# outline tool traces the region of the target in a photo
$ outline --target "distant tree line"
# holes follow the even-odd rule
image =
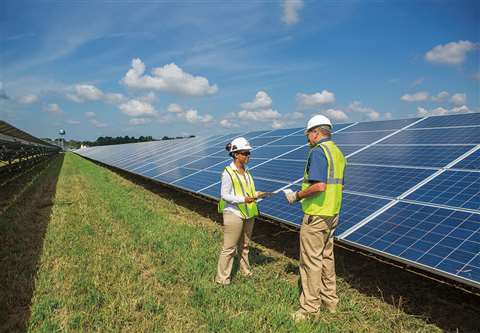
[[[141,142],[158,141],[151,136],[141,136],[137,138],[136,137],[124,136],[113,137],[107,136],[102,136],[93,141],[85,141],[69,140],[65,140],[65,147],[73,149],[77,149],[81,147],[81,145],[90,146],[88,147],[95,146],[114,145],[119,144],[134,143]],[[165,136],[160,140],[170,140],[188,138],[192,138],[196,136],[192,135],[190,136],[183,136],[171,137]],[[48,138],[43,138],[44,141],[54,142],[58,144],[61,142],[61,139],[57,139],[53,140]]]

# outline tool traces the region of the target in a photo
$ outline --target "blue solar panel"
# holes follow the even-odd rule
[[[453,166],[453,168],[464,169],[476,170],[480,170],[480,150],[477,150],[472,154],[462,160]]]
[[[296,203],[291,205],[287,202],[283,192],[280,192],[274,196],[260,202],[259,203],[259,209],[261,214],[265,214],[271,217],[279,219],[290,223],[297,226],[301,225],[303,214],[300,203]],[[300,190],[300,186],[296,185],[292,185],[287,187],[295,191]]]
[[[258,137],[260,138],[256,138],[249,140],[249,142],[253,148],[272,143],[272,145],[274,141],[279,139],[282,137]]]
[[[281,157],[281,159],[294,160],[306,161],[308,154],[309,150],[308,146],[305,145],[300,147]],[[299,146],[288,146],[288,147],[293,149],[294,148]]]
[[[222,172],[226,166],[230,165],[232,161],[232,159],[228,159],[230,160],[226,160],[226,162],[215,165],[212,166],[206,169],[208,171],[218,172]],[[252,169],[254,167],[259,164],[264,163],[268,160],[265,159],[251,159],[248,164],[248,168]]]
[[[391,130],[400,129],[418,120],[420,118],[411,118],[409,119],[388,120],[386,121],[377,121],[365,122],[359,123],[343,131],[343,132],[360,131],[370,131],[387,130]]]
[[[432,129],[418,129],[414,130],[408,129],[398,133],[382,142],[382,144],[480,144],[480,127],[466,127],[464,128]]]
[[[254,158],[267,158],[269,159],[289,152],[298,147],[294,146],[283,146],[267,145],[253,150],[251,153],[251,157]]]
[[[480,210],[480,172],[458,171],[453,171],[447,170],[424,185],[409,195],[406,199],[414,200],[470,209]]]
[[[291,128],[289,129],[278,129],[273,131],[269,133],[264,135],[265,136],[284,136],[299,132],[301,134],[304,129],[305,128]]]
[[[474,146],[400,146],[374,145],[349,158],[349,162],[358,163],[372,163],[386,165],[424,166],[425,167],[444,167],[469,150]]]
[[[254,131],[241,135],[241,136],[249,140],[255,137],[261,136],[265,135],[271,131]]]
[[[393,133],[393,131],[378,131],[374,132],[341,132],[337,134],[333,134],[332,138],[335,143],[339,145],[344,144],[368,144],[372,143]]]
[[[287,182],[294,182],[303,177],[305,162],[301,161],[276,160],[272,160],[268,162],[251,169],[252,175],[256,178],[258,177]]]
[[[436,127],[457,126],[461,126],[480,125],[480,113],[471,113],[469,114],[454,115],[444,116],[433,116],[426,119],[411,127],[413,128],[427,128]]]
[[[435,172],[435,170],[425,169],[420,169],[393,167],[371,166],[367,166],[348,164],[345,173],[345,185],[344,189],[350,191],[379,195],[395,198],[411,188]]]
[[[200,190],[221,180],[221,173],[215,173],[204,171],[200,171],[196,173],[182,179],[176,181],[172,183],[172,185],[179,186],[183,188],[188,189],[194,192],[196,192]]]
[[[400,202],[384,212],[345,238],[353,242],[387,254],[441,271],[454,276],[474,281],[478,284],[480,280],[480,269],[478,257],[480,250],[480,214],[460,212],[448,209],[438,208]]]
[[[185,165],[185,167],[191,168],[192,169],[203,170],[213,165],[220,163],[223,165],[232,161],[229,157],[222,158],[212,157],[205,157],[198,159],[198,160],[191,163]]]
[[[273,143],[271,144],[278,145],[287,145],[296,146],[303,145],[307,144],[307,140],[305,136],[303,134],[301,135],[294,135],[288,136],[276,141]]]
[[[176,168],[176,169],[160,175],[152,177],[156,180],[166,183],[172,183],[172,182],[184,177],[188,176],[198,171],[190,169],[182,168]]]
[[[338,145],[339,149],[341,150],[345,157],[365,147],[364,145]]]

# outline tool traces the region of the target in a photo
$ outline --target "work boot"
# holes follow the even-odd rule
[[[304,309],[300,309],[295,312],[291,314],[291,316],[294,322],[298,323],[299,322],[304,321],[308,319],[309,313],[303,310]]]

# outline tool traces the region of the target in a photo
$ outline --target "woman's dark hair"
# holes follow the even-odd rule
[[[233,157],[233,153],[231,152],[230,151],[232,146],[231,143],[228,143],[225,148],[227,148],[225,149],[229,152],[229,156]]]

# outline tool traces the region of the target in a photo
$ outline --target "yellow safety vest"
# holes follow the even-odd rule
[[[301,200],[302,209],[304,213],[310,215],[333,216],[337,215],[340,211],[342,200],[343,181],[346,162],[344,155],[331,139],[330,141],[322,142],[318,144],[310,150],[304,172],[304,176],[302,184],[302,191],[311,185],[308,180],[308,174],[307,169],[310,155],[314,149],[322,149],[324,152],[327,159],[328,166],[326,187],[325,191]]]
[[[235,195],[240,196],[245,196],[254,197],[256,192],[254,184],[253,178],[248,170],[245,170],[244,175],[239,174],[238,171],[234,170],[228,165],[225,170],[231,178],[234,190]],[[258,208],[256,202],[247,204],[243,203],[236,204],[243,217],[246,219],[252,218],[259,215]],[[223,213],[226,203],[222,198],[218,204],[218,212]],[[250,186],[248,185],[246,177],[248,177]]]

